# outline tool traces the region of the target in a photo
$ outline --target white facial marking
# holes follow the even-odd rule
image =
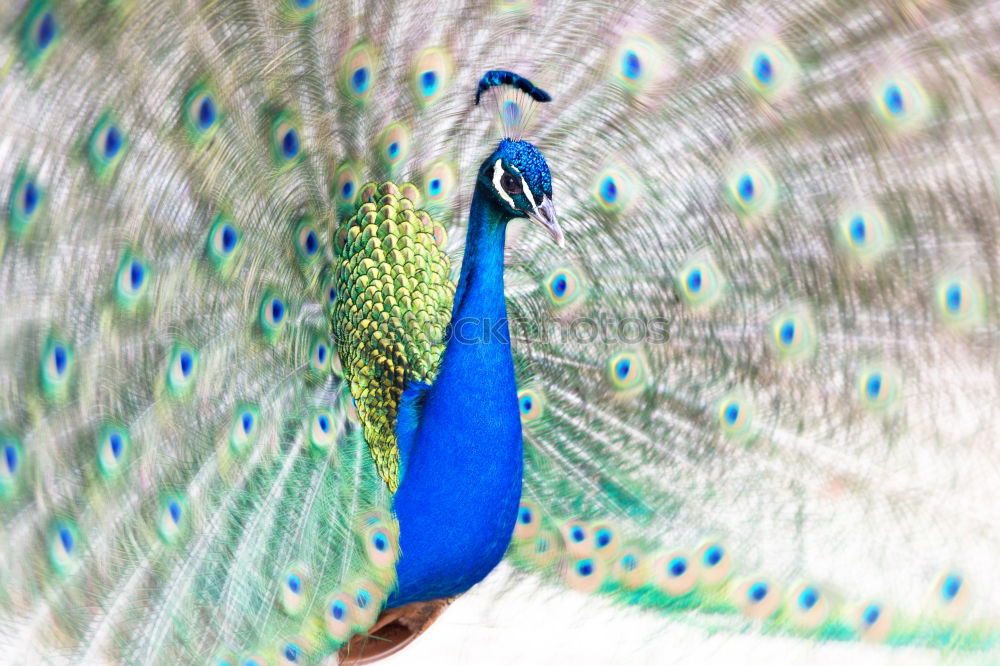
[[[512,209],[517,210],[517,207],[512,199],[504,190],[501,185],[501,179],[505,172],[502,166],[502,160],[498,159],[495,163],[493,177],[492,181],[496,190],[505,201],[509,204]]]
[[[531,191],[523,177],[521,177],[522,185],[522,189],[529,201],[531,205],[533,210],[537,211],[538,206],[535,200]]]

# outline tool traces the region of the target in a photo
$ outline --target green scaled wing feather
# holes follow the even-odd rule
[[[410,184],[398,187],[390,181],[377,186],[373,182],[361,188],[359,210],[338,229],[335,243],[340,255],[337,281],[338,299],[333,318],[339,355],[356,404],[358,417],[379,473],[392,492],[398,487],[399,453],[395,435],[396,416],[406,381],[432,382],[443,347],[442,339],[450,318],[455,287],[450,278],[450,260],[442,248],[447,241],[443,227],[434,223],[426,211],[413,209],[420,193]]]

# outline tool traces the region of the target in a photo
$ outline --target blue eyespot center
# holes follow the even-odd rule
[[[531,523],[533,518],[532,510],[526,507],[522,507],[519,513],[519,523],[526,525]]]
[[[421,73],[420,78],[420,84],[422,92],[426,96],[430,96],[437,90],[438,84],[438,78],[436,72],[428,70]]]
[[[373,544],[376,550],[380,552],[384,552],[388,547],[388,543],[385,537],[382,533],[377,533],[373,539]]]
[[[70,529],[66,527],[60,527],[58,535],[63,549],[67,554],[72,552],[74,545],[74,537]]]
[[[570,536],[573,541],[577,543],[584,541],[586,535],[582,527],[578,526],[574,526],[570,531]]]
[[[850,223],[850,234],[852,241],[859,246],[865,242],[867,233],[866,226],[864,218],[860,216],[855,216]]]
[[[807,611],[813,608],[819,600],[819,594],[817,590],[810,586],[802,590],[797,600],[799,605],[803,610]]]
[[[180,504],[176,501],[171,501],[168,506],[168,510],[171,518],[174,523],[177,524],[181,521],[182,511]]]
[[[533,405],[533,401],[531,396],[523,396],[521,400],[521,410],[524,415],[530,413]]]
[[[253,427],[254,423],[254,417],[251,412],[247,411],[242,414],[241,419],[241,426],[244,433],[245,434],[249,435]]]
[[[607,529],[602,529],[598,531],[595,539],[597,547],[602,548],[606,547],[611,541],[613,537],[612,533]]]
[[[749,600],[753,603],[759,603],[768,595],[768,586],[762,582],[757,582],[750,586],[747,595]]]
[[[348,180],[343,183],[341,190],[341,194],[342,198],[346,199],[350,199],[353,193],[354,186],[352,181]]]
[[[193,369],[193,357],[189,351],[184,351],[180,354],[179,363],[181,372],[184,377],[188,377]]]
[[[36,210],[39,198],[39,192],[35,183],[29,180],[25,183],[23,193],[23,210],[26,215],[31,216],[34,212]]]
[[[330,420],[325,414],[322,414],[318,417],[317,421],[320,428],[324,433],[328,433],[330,429]]]
[[[205,96],[201,101],[198,108],[198,125],[200,129],[205,130],[209,129],[215,122],[217,114],[215,105],[211,97]]]
[[[390,159],[394,159],[398,156],[399,152],[399,142],[393,141],[388,145],[387,150],[388,155]]]
[[[430,181],[429,186],[429,192],[431,196],[436,196],[440,193],[441,189],[441,181],[439,178],[435,178]]]
[[[53,350],[53,359],[57,375],[61,375],[65,372],[67,365],[68,357],[66,348],[61,345],[56,345]]]
[[[222,231],[222,246],[225,253],[230,253],[235,247],[238,237],[236,230],[229,224],[223,226]]]
[[[695,269],[690,271],[687,278],[687,283],[688,289],[692,292],[696,292],[700,291],[702,284],[702,273],[700,269]]]
[[[626,571],[632,571],[636,569],[638,565],[637,558],[631,554],[626,554],[621,560],[621,564],[622,568]]]
[[[339,621],[343,620],[345,615],[346,611],[345,605],[340,601],[336,601],[331,605],[330,612],[331,616],[336,620]]]
[[[4,446],[4,458],[7,471],[11,476],[16,473],[19,461],[16,447],[10,443]]]
[[[309,231],[306,237],[305,242],[305,250],[307,254],[311,255],[315,254],[318,249],[318,239],[314,231]]]
[[[111,452],[114,458],[116,459],[120,458],[123,447],[123,440],[120,434],[114,431],[109,437],[109,443]]]
[[[287,130],[282,138],[282,152],[286,159],[294,158],[298,154],[300,146],[299,138],[297,132],[294,128],[292,128]]]
[[[962,290],[961,286],[957,284],[953,284],[948,287],[946,291],[946,307],[951,312],[956,312],[961,308],[962,302]]]
[[[331,305],[335,302],[337,293],[335,287],[330,287],[328,290],[328,301]]]
[[[791,344],[794,340],[796,330],[794,322],[790,321],[786,321],[781,326],[779,333],[779,337],[782,344],[786,346]]]
[[[669,563],[667,569],[669,573],[672,577],[681,577],[688,569],[687,561],[683,558],[673,558]]]
[[[557,297],[562,297],[565,295],[568,285],[567,277],[563,274],[559,274],[552,280],[552,288],[553,294]]]
[[[739,405],[735,403],[729,403],[724,410],[724,417],[727,424],[731,426],[736,424],[739,417],[740,411]]]
[[[874,399],[878,398],[881,392],[882,386],[882,376],[876,373],[869,376],[866,385],[866,392],[869,398]]]
[[[133,289],[137,289],[140,288],[143,282],[145,272],[142,264],[137,261],[131,261],[130,270],[129,274],[130,278],[130,282]]]
[[[710,546],[705,552],[703,556],[703,562],[709,567],[714,567],[721,561],[724,553],[721,547],[717,546]]]
[[[628,359],[622,359],[616,364],[615,371],[616,375],[620,380],[624,380],[629,375],[631,367],[631,361]]]
[[[321,344],[317,348],[317,359],[321,364],[325,362],[327,354],[327,350],[325,346]]]
[[[362,589],[357,592],[355,600],[358,607],[363,610],[367,608],[371,601],[371,597],[367,590]]]
[[[630,49],[625,52],[623,60],[623,75],[630,80],[637,80],[641,75],[642,66],[638,55],[635,51]]]
[[[963,582],[961,577],[955,574],[950,574],[945,579],[942,585],[941,590],[942,597],[947,601],[951,601],[955,599],[959,593]]]
[[[48,48],[54,40],[57,29],[57,24],[51,12],[45,12],[38,21],[36,32],[36,45],[39,50],[44,50]]]
[[[588,558],[578,562],[576,568],[579,575],[583,577],[588,577],[594,573],[594,568],[593,561]]]
[[[883,95],[883,101],[887,110],[892,116],[897,116],[904,112],[905,107],[903,94],[898,84],[892,83],[885,88]]]
[[[273,299],[271,303],[271,314],[273,322],[277,324],[281,322],[284,316],[285,311],[285,307],[281,300],[277,299]]]
[[[763,53],[759,53],[756,57],[753,64],[753,72],[755,77],[761,84],[770,85],[773,81],[774,72],[773,69],[773,64],[769,56]]]
[[[287,585],[290,591],[297,595],[301,590],[301,580],[299,576],[295,574],[290,574],[287,579]]]
[[[755,187],[753,179],[750,175],[745,174],[740,177],[737,188],[739,196],[744,202],[750,202],[754,197],[755,191]]]
[[[122,146],[122,134],[116,126],[112,125],[107,128],[104,143],[104,152],[107,159],[115,158]]]
[[[352,73],[351,82],[353,88],[356,93],[361,94],[367,90],[369,83],[369,72],[367,67],[359,67]]]
[[[284,650],[284,656],[287,661],[292,662],[297,662],[299,657],[299,649],[296,645],[288,644]]]
[[[868,626],[874,625],[878,620],[881,614],[881,611],[878,605],[872,604],[866,608],[862,615],[862,621]]]
[[[542,554],[546,553],[549,549],[549,543],[547,539],[543,538],[536,539],[535,548],[537,554]]]
[[[601,184],[601,197],[608,203],[613,203],[617,200],[618,190],[616,182],[612,177],[609,176],[604,178]]]

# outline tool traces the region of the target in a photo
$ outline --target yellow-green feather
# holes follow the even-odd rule
[[[338,350],[366,439],[379,473],[393,492],[398,486],[399,452],[395,434],[396,418],[406,382],[433,382],[443,348],[443,338],[450,316],[455,287],[450,278],[450,259],[443,249],[445,236],[426,211],[416,209],[413,202],[420,194],[413,185],[387,182],[377,186],[373,182],[362,188],[356,213],[342,225],[338,233],[339,269],[337,277],[338,298],[333,315],[334,328],[338,331]]]

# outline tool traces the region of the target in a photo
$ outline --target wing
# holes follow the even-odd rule
[[[413,207],[420,194],[414,186],[386,182],[377,187],[373,182],[361,188],[358,212],[343,224],[337,234],[336,245],[340,257],[337,275],[338,300],[333,314],[338,351],[364,433],[379,473],[393,492],[399,483],[399,451],[396,434],[397,416],[406,382],[431,383],[436,373],[456,289],[450,277],[450,260],[442,248],[447,240],[443,226],[434,223],[426,212]]]

